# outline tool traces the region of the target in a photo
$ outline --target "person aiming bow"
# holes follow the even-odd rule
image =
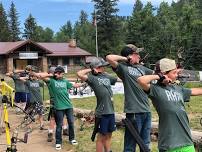
[[[97,133],[98,133],[96,143],[96,152],[106,152],[110,152],[110,148],[111,142],[112,133],[115,129],[115,119],[113,101],[113,93],[111,87],[111,85],[113,85],[117,82],[117,78],[115,78],[104,72],[105,66],[109,65],[108,63],[103,60],[105,59],[100,58],[96,58],[92,60],[90,64],[90,68],[88,68],[78,71],[77,74],[80,79],[87,82],[93,90],[94,90],[97,101],[97,105],[95,111],[95,125],[93,133],[91,138],[93,142],[96,134]]]
[[[175,82],[178,76],[182,69],[178,69],[174,60],[166,58],[163,58],[156,63],[155,68],[155,73],[157,74],[151,75],[146,75],[138,78],[138,82],[143,89],[149,96],[158,114],[159,118],[158,146],[159,152],[195,152],[194,145],[192,139],[191,134],[188,117],[185,108],[185,102],[189,102],[191,96],[195,96],[202,95],[202,88],[192,88],[188,89],[180,85],[176,85]],[[151,83],[155,81],[154,80],[158,83]]]

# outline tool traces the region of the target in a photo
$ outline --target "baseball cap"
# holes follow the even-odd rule
[[[57,68],[56,66],[54,73],[60,72],[58,73],[64,73],[65,72],[63,67],[59,66]]]
[[[155,68],[156,73],[163,72],[167,72],[173,70],[177,68],[175,60],[170,59],[166,58],[164,58],[160,60],[156,63]]]
[[[48,71],[48,73],[54,73],[56,68],[57,67],[50,67]]]
[[[32,70],[32,65],[27,65],[25,68],[25,70],[29,70],[28,71]]]
[[[138,53],[144,50],[144,48],[139,48],[132,44],[127,44],[121,51],[121,56],[125,56],[126,57],[129,55],[134,53]]]
[[[90,63],[90,67],[93,68],[101,67],[109,65],[108,61],[107,63],[103,58],[93,58],[93,59]]]

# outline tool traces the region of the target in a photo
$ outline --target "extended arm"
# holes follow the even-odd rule
[[[202,95],[202,88],[191,88],[191,95],[193,96]]]
[[[6,73],[6,76],[10,76],[9,77],[13,76],[13,72],[8,72],[10,73]]]
[[[50,78],[51,76],[52,78],[53,74],[44,72],[38,73],[32,72],[32,74],[45,81],[48,81]]]

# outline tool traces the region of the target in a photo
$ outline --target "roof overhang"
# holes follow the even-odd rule
[[[19,48],[27,44],[32,44],[38,47],[43,50],[48,54],[54,53],[53,52],[42,46],[38,44],[37,43],[30,40],[27,40],[21,43],[22,44],[17,45],[11,49],[6,52],[6,54],[12,53],[13,52]]]

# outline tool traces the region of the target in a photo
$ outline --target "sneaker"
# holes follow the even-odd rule
[[[61,150],[61,144],[56,144],[56,150]]]
[[[67,135],[69,135],[68,130],[69,129],[63,129],[63,135],[69,136]]]
[[[48,142],[52,142],[53,140],[53,133],[48,133],[48,137],[47,140]]]
[[[74,139],[75,140],[71,140],[70,143],[73,145],[78,145],[78,142]]]
[[[40,130],[46,130],[48,129],[44,127],[44,125],[42,125],[41,127],[40,125]]]

